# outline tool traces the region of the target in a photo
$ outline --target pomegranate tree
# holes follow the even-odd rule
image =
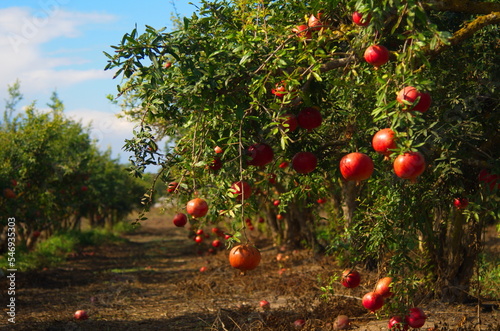
[[[371,158],[365,154],[357,152],[353,152],[344,156],[340,162],[340,169],[341,173],[345,180],[350,181],[360,181],[368,179],[372,174],[374,170],[374,164]]]

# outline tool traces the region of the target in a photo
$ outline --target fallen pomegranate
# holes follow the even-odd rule
[[[344,287],[349,288],[354,288],[360,285],[361,279],[360,273],[356,270],[350,269],[345,269],[342,274],[341,283]]]
[[[77,310],[74,314],[74,318],[77,320],[85,320],[89,317],[86,311],[84,310]]]
[[[339,315],[334,322],[333,326],[334,330],[345,330],[349,328],[350,326],[350,321],[347,315]]]
[[[388,298],[394,295],[391,291],[391,285],[393,280],[392,277],[384,277],[380,279],[379,279],[376,285],[375,290],[374,292],[379,294],[384,298]]]

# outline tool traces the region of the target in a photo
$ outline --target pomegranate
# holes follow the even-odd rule
[[[173,220],[173,224],[178,227],[184,227],[187,223],[187,218],[186,214],[182,213],[178,213],[174,216]]]
[[[18,196],[17,195],[11,188],[5,188],[3,191],[4,197],[8,199],[14,199]]]
[[[250,146],[247,148],[247,152],[251,159],[248,164],[256,166],[264,166],[273,161],[274,153],[272,149],[269,145],[263,143],[259,143]]]
[[[389,61],[389,52],[387,48],[385,46],[381,45],[373,45],[368,47],[365,51],[364,55],[364,59],[370,64],[377,68],[381,66]]]
[[[305,25],[299,25],[292,29],[292,32],[296,34],[299,38],[304,39],[311,39],[312,37],[312,33],[310,29],[309,31],[309,26]]]
[[[374,170],[374,164],[370,157],[365,154],[357,152],[353,152],[344,156],[340,162],[340,170],[343,177],[348,181],[354,180],[355,181],[359,181],[367,179],[371,176]]]
[[[423,113],[427,111],[430,107],[432,100],[430,94],[426,93],[422,93],[418,91],[414,86],[408,86],[399,91],[396,100],[403,106],[403,110],[408,110],[406,111],[412,110],[419,111]]]
[[[314,171],[317,165],[317,159],[315,155],[313,153],[309,152],[298,152],[292,159],[292,165],[293,169],[299,173],[305,174]]]
[[[402,317],[398,316],[395,316],[391,317],[388,323],[388,328],[389,330],[400,331],[404,331],[408,330],[409,327],[408,326]]]
[[[356,11],[352,14],[352,19],[355,24],[359,26],[366,26],[370,23],[371,19],[371,15],[369,14],[366,15],[366,18],[363,18],[364,14]]]
[[[343,271],[341,280],[341,284],[345,287],[350,288],[354,288],[360,285],[361,279],[359,272],[356,270],[351,269],[347,269]]]
[[[415,183],[417,177],[423,173],[426,167],[426,163],[424,158],[422,154],[418,152],[406,152],[396,158],[393,164],[393,168],[396,175],[401,178],[410,180]]]
[[[167,192],[171,193],[177,190],[179,184],[176,182],[171,182],[169,184],[168,183]]]
[[[379,279],[376,285],[375,290],[374,292],[379,294],[384,298],[388,298],[394,295],[391,291],[391,285],[393,280],[392,277],[384,277],[380,279]]]
[[[199,244],[203,242],[204,238],[202,237],[204,236],[199,235],[195,236],[194,241]]]
[[[251,186],[245,181],[240,181],[233,183],[231,187],[231,191],[235,194],[236,194],[236,198],[239,200],[245,200],[249,198],[251,196],[252,192]]]
[[[349,329],[350,325],[350,321],[347,315],[339,315],[334,322],[333,329],[336,330],[344,330]]]
[[[196,198],[189,201],[186,206],[187,213],[193,217],[194,218],[202,217],[206,215],[208,211],[208,206],[207,202],[203,199],[199,198]]]
[[[413,328],[421,328],[425,323],[427,317],[423,311],[422,309],[415,307],[410,309],[409,314],[410,315],[406,316],[405,320],[408,325]]]
[[[259,250],[255,247],[251,245],[247,244],[242,244],[232,248],[229,254],[229,261],[231,266],[242,271],[246,271],[255,269],[259,264],[261,259],[261,255]]]
[[[296,130],[298,125],[297,117],[295,115],[291,114],[285,114],[280,117],[282,124],[281,126],[284,131],[288,132],[292,132]]]
[[[379,153],[387,157],[392,153],[391,149],[395,149],[397,147],[395,139],[395,132],[389,128],[384,129],[380,130],[373,136],[372,141],[372,145],[374,150]]]
[[[322,29],[322,26],[323,24],[320,19],[321,19],[322,14],[320,13],[318,13],[317,17],[313,15],[310,16],[308,21],[308,25],[311,30],[318,31]]]
[[[221,147],[217,146],[214,148],[215,153],[218,154],[222,153],[223,151],[223,149]]]
[[[383,298],[380,294],[373,292],[368,292],[363,296],[362,301],[363,306],[367,309],[373,312],[374,312],[382,307],[384,303],[384,299]]]
[[[210,170],[214,171],[218,171],[219,170],[222,168],[222,161],[217,157],[213,159],[209,165]]]
[[[298,329],[302,329],[305,326],[306,322],[304,319],[299,319],[295,320],[293,324],[295,329],[300,330]]]
[[[281,99],[288,93],[286,89],[286,85],[284,82],[280,82],[275,85],[275,88],[271,89],[271,93],[276,96],[276,97]]]
[[[266,300],[262,300],[259,302],[259,306],[265,310],[269,310],[270,308],[270,303]]]
[[[273,203],[274,206],[279,206],[280,204],[280,200],[274,200]]]
[[[217,248],[221,246],[222,242],[220,240],[216,239],[214,240],[213,240],[211,244],[212,244],[213,247]]]
[[[306,107],[301,110],[297,116],[297,121],[299,126],[310,131],[320,126],[322,122],[322,116],[318,108],[319,107]]]
[[[289,163],[286,161],[282,161],[284,162],[280,163],[279,168],[284,169],[288,167]]]
[[[458,209],[464,209],[468,206],[469,202],[467,198],[466,198],[458,197],[460,198],[455,198],[453,202],[454,206]]]

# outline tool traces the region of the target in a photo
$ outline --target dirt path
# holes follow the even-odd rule
[[[15,325],[7,324],[5,315],[0,318],[0,329],[5,330],[237,330],[293,330],[293,322],[298,319],[306,320],[305,330],[331,330],[332,323],[340,313],[352,317],[354,330],[386,330],[387,319],[378,320],[361,306],[359,299],[367,289],[362,286],[354,290],[343,289],[336,283],[332,285],[338,300],[321,301],[321,284],[326,285],[328,279],[339,274],[339,269],[333,259],[315,256],[303,251],[284,254],[279,262],[276,258],[277,250],[264,242],[260,243],[263,259],[260,267],[244,276],[232,269],[227,262],[227,252],[222,248],[214,254],[207,254],[208,244],[199,246],[187,239],[187,229],[174,228],[163,218],[147,220],[136,234],[126,236],[127,243],[103,245],[97,248],[87,248],[60,267],[31,273],[20,273],[16,282],[17,315]],[[428,307],[429,319],[424,328],[436,330],[469,330],[475,325],[475,306],[449,306],[434,302]],[[483,330],[500,330],[498,311],[483,313]],[[84,321],[73,320],[73,313],[79,309],[85,309],[91,318]],[[271,303],[271,310],[263,311],[258,305],[263,298]],[[199,272],[202,266],[208,267],[205,272]],[[5,289],[3,280],[0,284]]]

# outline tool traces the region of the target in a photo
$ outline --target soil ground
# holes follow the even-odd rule
[[[374,286],[377,275],[363,270],[363,283],[357,289],[345,289],[337,282],[332,283],[333,294],[326,300],[320,296],[325,293],[320,287],[328,284],[327,280],[343,272],[332,257],[316,256],[307,251],[296,251],[282,254],[277,262],[277,249],[268,242],[254,238],[262,253],[262,262],[258,268],[243,275],[231,268],[227,260],[228,252],[222,247],[213,254],[206,254],[209,247],[208,243],[200,246],[187,239],[188,229],[172,227],[170,219],[158,216],[145,221],[137,232],[125,236],[126,242],[86,248],[58,267],[34,272],[19,272],[16,278],[16,324],[7,323],[5,294],[1,299],[2,303],[1,330],[263,330],[295,330],[293,322],[301,318],[307,322],[301,330],[332,330],[334,321],[339,314],[350,316],[352,330],[387,330],[387,317],[372,314],[362,307],[360,298]],[[500,330],[499,302],[494,301],[484,305],[452,305],[433,300],[426,300],[421,306],[429,316],[422,330]],[[77,322],[72,314],[79,309],[88,311],[89,319]],[[271,308],[265,311],[258,305],[261,300],[269,300]],[[4,278],[0,283],[1,289],[8,288]],[[201,272],[200,267],[206,267],[207,271]],[[478,325],[478,311],[481,321]]]

